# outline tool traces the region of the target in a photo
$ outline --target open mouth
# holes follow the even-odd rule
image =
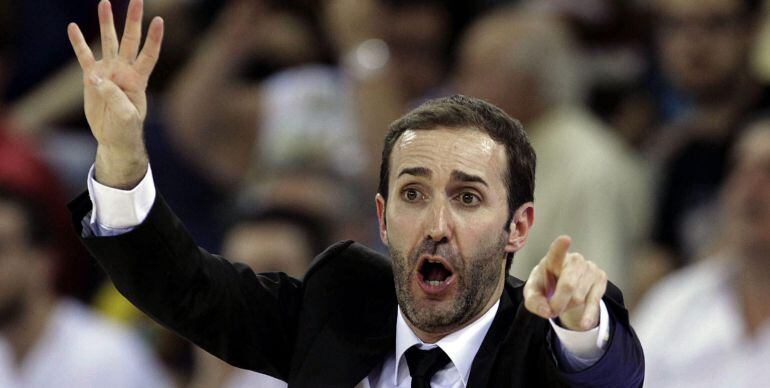
[[[427,294],[439,294],[443,292],[453,283],[455,278],[453,269],[446,259],[438,256],[428,256],[426,255],[421,257],[418,264],[417,279],[420,286]]]

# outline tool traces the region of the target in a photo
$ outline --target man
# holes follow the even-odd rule
[[[89,188],[93,202],[85,194],[70,205],[86,245],[110,275],[119,290],[144,311],[213,354],[234,365],[272,375],[298,387],[404,387],[562,386],[567,385],[639,386],[643,378],[643,355],[628,321],[619,290],[608,284],[604,272],[579,254],[568,252],[570,238],[559,237],[525,284],[505,275],[513,254],[523,246],[533,221],[534,154],[519,124],[497,108],[479,100],[459,96],[431,101],[394,123],[386,139],[376,204],[382,242],[389,246],[392,261],[352,241],[335,244],[319,256],[302,281],[280,273],[258,274],[198,248],[154,189],[142,137],[142,122],[146,113],[145,87],[160,50],[164,22],[156,17],[149,26],[147,42],[139,53],[142,5],[140,0],[130,2],[123,40],[119,45],[108,0],[99,4],[103,59],[96,61],[76,25],[70,25],[68,33],[84,73],[87,118],[99,145]]]
[[[542,257],[554,237],[565,232],[573,238],[575,249],[594,260],[621,289],[629,283],[632,251],[646,238],[649,215],[649,200],[646,169],[621,139],[588,111],[583,102],[583,90],[580,69],[567,28],[554,16],[544,12],[526,11],[518,8],[503,8],[476,21],[463,36],[457,78],[459,92],[481,97],[497,105],[521,121],[539,158],[536,180],[535,196],[538,200],[538,226],[529,237],[527,246],[518,253],[511,275],[525,277]]]
[[[736,148],[732,150],[732,170],[723,188],[724,219],[716,224],[727,227],[721,230],[717,253],[668,277],[650,291],[639,307],[637,319],[640,337],[645,346],[650,366],[648,384],[652,387],[679,387],[686,386],[709,387],[745,387],[770,386],[770,305],[766,299],[770,286],[770,212],[770,120],[765,118],[752,124],[738,140]]]
[[[653,4],[658,52],[663,73],[677,91],[687,102],[686,107],[663,127],[657,140],[650,148],[653,158],[659,160],[661,174],[653,237],[658,255],[649,257],[669,270],[678,268],[713,250],[712,242],[717,231],[711,221],[717,212],[717,193],[726,178],[729,153],[740,131],[751,117],[770,106],[770,90],[763,86],[752,71],[751,64],[752,51],[760,30],[760,16],[763,2],[758,0],[708,0],[697,2],[685,0],[655,0]]]
[[[135,334],[122,327],[109,323],[76,301],[57,297],[53,289],[54,258],[49,221],[40,214],[40,204],[29,200],[29,196],[3,184],[0,188],[0,386],[9,388],[44,387],[165,387],[170,385],[160,365]]]

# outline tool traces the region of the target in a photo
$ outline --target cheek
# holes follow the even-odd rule
[[[502,239],[504,240],[507,235],[504,229],[506,219],[490,212],[482,212],[465,217],[457,217],[455,232],[456,241],[459,248],[465,257],[473,257],[477,256],[483,252],[487,253],[490,249],[494,249]]]
[[[423,235],[421,228],[423,223],[422,221],[423,211],[415,207],[409,207],[403,204],[391,205],[389,203],[386,212],[386,219],[387,223],[386,227],[387,231],[388,243],[406,254],[409,252],[403,247],[413,247],[422,239]]]

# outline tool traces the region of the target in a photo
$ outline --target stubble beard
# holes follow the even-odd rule
[[[481,312],[488,303],[499,283],[502,274],[501,267],[504,254],[505,236],[501,235],[494,243],[490,244],[473,257],[464,260],[446,244],[438,244],[426,239],[407,259],[402,252],[391,246],[389,250],[392,260],[397,299],[402,312],[411,323],[421,330],[431,333],[448,332],[462,326]],[[442,256],[450,262],[455,270],[456,294],[447,306],[425,306],[426,302],[417,299],[410,287],[416,274],[415,266],[420,256],[427,253]],[[473,264],[468,268],[467,263]]]

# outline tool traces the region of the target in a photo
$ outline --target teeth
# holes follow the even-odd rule
[[[437,280],[428,280],[427,283],[432,286],[437,286],[444,282]]]

